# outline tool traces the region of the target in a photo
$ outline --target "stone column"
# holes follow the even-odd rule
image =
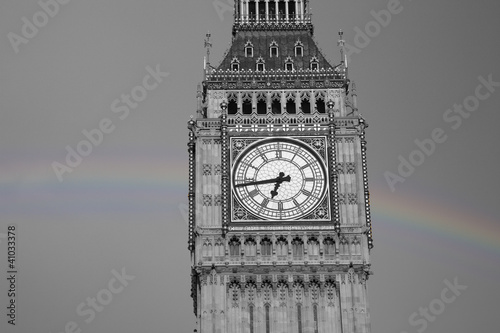
[[[259,6],[260,8],[259,4],[259,0],[255,0],[256,4],[256,21],[259,22],[260,20],[260,15]]]
[[[265,0],[265,8],[266,18],[266,22],[270,21],[269,20],[269,0]]]

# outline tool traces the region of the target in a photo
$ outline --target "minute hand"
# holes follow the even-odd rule
[[[275,183],[281,183],[284,181],[290,182],[291,178],[292,177],[288,176],[286,177],[279,177],[272,179],[259,181],[244,183],[240,184],[236,184],[235,187],[240,187],[254,185],[268,184]]]

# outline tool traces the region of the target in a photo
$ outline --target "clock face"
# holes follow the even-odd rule
[[[238,157],[233,166],[233,177],[232,182],[233,192],[240,204],[253,214],[263,219],[272,220],[293,220],[305,216],[317,206],[323,197],[327,186],[325,167],[320,157],[306,145],[298,141],[290,139],[273,139],[263,141],[250,146]]]

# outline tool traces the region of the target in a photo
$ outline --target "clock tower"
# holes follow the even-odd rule
[[[204,79],[198,90],[198,106],[196,116],[188,122],[189,180],[189,249],[192,261],[191,290],[198,333],[370,333],[370,317],[367,299],[366,282],[370,273],[370,251],[373,246],[367,174],[365,131],[367,124],[358,112],[356,87],[349,79],[342,32],[339,39],[341,58],[340,64],[331,64],[316,45],[308,0],[236,0],[232,43],[218,67],[210,64],[210,34],[206,40],[207,54]]]

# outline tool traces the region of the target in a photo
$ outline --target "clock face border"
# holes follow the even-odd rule
[[[332,215],[330,201],[330,195],[328,159],[328,142],[326,136],[312,136],[291,136],[281,137],[277,136],[269,137],[246,137],[240,136],[230,137],[230,191],[230,226],[258,225],[262,226],[293,225],[319,225],[330,224],[332,221]],[[318,202],[305,215],[296,218],[274,219],[268,219],[257,216],[242,205],[233,187],[236,165],[238,161],[254,148],[271,142],[288,142],[302,147],[317,159],[324,174],[325,181],[323,193]]]

